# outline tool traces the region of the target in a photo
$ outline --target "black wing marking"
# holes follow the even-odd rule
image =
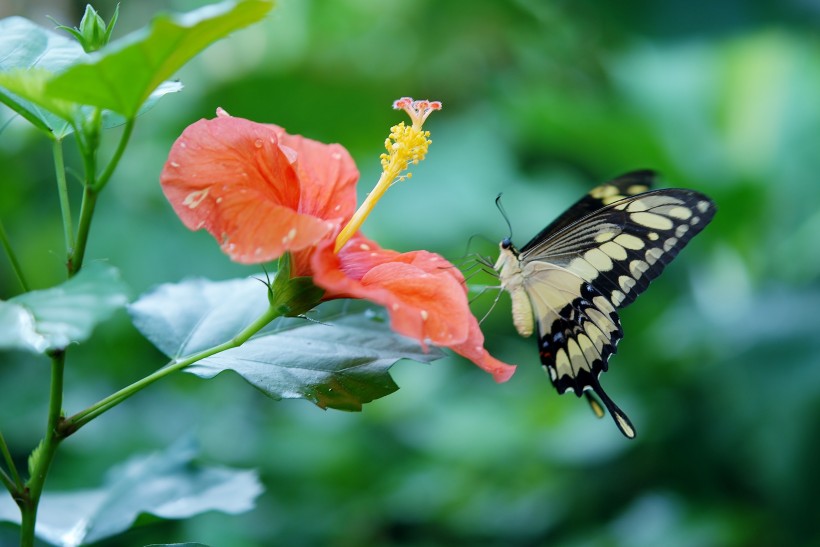
[[[525,252],[553,234],[558,232],[576,221],[605,206],[629,196],[645,192],[652,188],[656,174],[653,170],[639,170],[627,173],[594,188],[557,218],[521,248],[521,253]]]
[[[526,253],[522,251],[520,258],[522,264],[545,261],[566,268],[593,285],[617,307],[624,307],[633,301],[694,236],[710,222],[716,211],[714,203],[704,195],[690,190],[678,189],[663,189],[631,196],[601,208],[531,246]]]
[[[618,342],[623,335],[618,315],[610,301],[593,286],[568,270],[544,263],[530,263],[524,271],[524,287],[532,305],[537,322],[539,354],[542,363],[559,393],[573,392],[579,397],[587,390],[593,390],[601,399],[624,435],[631,438],[636,435],[628,418],[606,394],[598,380],[600,373],[607,370],[609,357],[616,352]]]

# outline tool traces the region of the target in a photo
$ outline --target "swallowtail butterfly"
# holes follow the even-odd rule
[[[716,211],[715,204],[703,194],[687,189],[650,190],[655,175],[653,171],[643,170],[628,173],[593,189],[518,250],[508,238],[500,242],[500,254],[495,266],[501,285],[511,295],[513,320],[519,334],[525,337],[537,332],[540,359],[559,393],[573,392],[578,396],[585,394],[597,415],[603,417],[603,409],[590,390],[599,397],[621,431],[627,437],[634,438],[635,431],[628,417],[608,396],[599,383],[599,375],[608,369],[608,362],[623,334],[617,310],[631,303],[694,236],[710,222]]]

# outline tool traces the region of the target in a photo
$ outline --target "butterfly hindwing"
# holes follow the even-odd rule
[[[524,287],[530,299],[536,319],[539,351],[542,363],[546,368],[555,387],[561,393],[571,391],[580,396],[585,388],[591,385],[591,380],[607,369],[608,359],[615,351],[622,334],[619,317],[610,302],[590,284],[568,270],[540,263],[524,267],[525,280]]]
[[[593,390],[601,399],[623,434],[630,438],[635,436],[634,428],[628,418],[607,395],[598,381],[598,375],[607,370],[609,357],[616,352],[618,342],[623,336],[619,316],[609,300],[592,286],[568,270],[543,263],[533,263],[524,269],[524,288],[529,296],[537,322],[539,354],[542,363],[559,393],[573,392],[579,396],[587,390]],[[600,417],[602,412],[594,398],[587,393],[593,408]]]

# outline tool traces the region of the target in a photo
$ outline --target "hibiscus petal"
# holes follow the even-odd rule
[[[274,259],[289,250],[303,249],[316,244],[339,224],[299,211],[303,186],[289,158],[280,147],[276,131],[269,126],[226,115],[212,120],[200,120],[187,128],[173,146],[160,178],[164,193],[183,223],[190,229],[204,228],[215,237],[233,260],[245,263],[255,263]]]
[[[385,307],[390,315],[392,329],[399,333],[419,340],[422,344],[429,342],[437,346],[448,347],[471,360],[490,373],[500,382],[508,380],[516,368],[491,357],[483,347],[483,335],[469,308],[463,276],[459,270],[441,256],[424,251],[403,253],[382,249],[375,243],[361,236],[356,236],[337,255],[332,252],[333,242],[320,244],[312,257],[313,282],[326,290],[325,299],[347,297],[367,299]]]
[[[470,316],[469,333],[467,341],[461,344],[450,346],[453,351],[472,361],[478,366],[484,370],[492,374],[495,381],[500,383],[505,382],[514,374],[516,367],[505,363],[491,356],[488,351],[484,348],[484,337],[477,322],[473,316]]]
[[[289,135],[280,126],[270,125],[279,137],[281,145],[296,151],[296,161],[293,166],[302,184],[302,191],[299,212],[327,219],[333,219],[345,225],[356,210],[357,198],[355,187],[359,177],[359,172],[352,158],[346,149],[338,144],[326,144],[297,135]]]

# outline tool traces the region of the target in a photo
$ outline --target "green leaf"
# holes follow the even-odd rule
[[[203,378],[211,378],[224,371],[231,370],[273,399],[304,398],[320,407],[354,411],[361,410],[363,404],[388,395],[398,389],[387,370],[400,359],[407,358],[422,362],[430,362],[443,356],[439,349],[431,348],[425,351],[417,341],[394,333],[389,327],[382,311],[356,301],[335,301],[316,307],[315,323],[305,319],[279,318],[259,336],[253,338],[241,346],[204,359],[184,370]]]
[[[49,93],[46,88],[47,84],[57,74],[87,56],[76,41],[43,28],[28,20],[20,17],[12,17],[0,20],[0,101],[42,131],[60,140],[73,132],[72,121],[79,123],[91,110],[75,102],[61,99]],[[179,82],[167,81],[158,86],[141,107],[140,114],[149,109],[164,95],[180,91],[183,87]],[[103,118],[103,127],[121,126],[125,121],[124,117],[106,111]]]
[[[6,301],[0,301],[0,348],[7,349],[12,348],[23,349],[38,353],[64,348],[71,343],[83,341],[89,337],[95,325],[109,317],[114,311],[127,303],[127,288],[114,267],[98,262],[88,265],[73,278],[53,288],[26,293]]]
[[[174,284],[164,284],[143,295],[127,307],[136,328],[162,352],[175,359],[200,352],[229,340],[250,324],[268,308],[267,288],[259,279],[247,278],[243,279],[216,282],[200,279],[193,279]]]
[[[0,101],[14,110],[44,131],[52,131],[59,139],[72,131],[68,123],[76,105],[47,96],[44,91],[45,81],[49,76],[66,68],[85,55],[80,44],[70,38],[43,28],[23,17],[11,17],[0,20],[0,88]],[[31,75],[25,74],[34,68]]]
[[[429,362],[441,357],[441,352],[433,347],[426,352],[417,341],[402,336],[391,331],[381,310],[361,301],[333,301],[321,305],[308,315],[312,319],[280,317],[243,345],[202,360],[184,370],[204,378],[211,378],[226,370],[233,371],[272,398],[304,398],[323,408],[359,410],[363,404],[391,393],[398,389],[387,371],[398,359],[407,358],[422,362]],[[176,359],[213,347],[229,340],[263,313],[267,307],[267,287],[256,278],[218,282],[196,280],[164,285],[143,296],[129,307],[135,326],[164,353]]]
[[[263,490],[255,471],[232,469],[195,463],[197,448],[191,440],[185,440],[176,443],[163,452],[136,457],[110,471],[103,486],[95,489],[58,493],[44,493],[40,504],[36,533],[42,540],[61,545],[79,545],[93,542],[116,535],[130,528],[141,514],[150,514],[163,519],[183,519],[208,511],[218,511],[233,514],[245,512],[253,508],[256,500]],[[0,519],[19,523],[19,511],[9,497],[0,499]]]
[[[135,116],[141,106],[159,84],[170,77],[190,59],[214,42],[233,32],[261,19],[274,5],[270,0],[247,0],[238,2],[225,2],[205,7],[186,14],[158,16],[147,29],[143,29],[123,38],[88,56],[88,60],[75,65],[49,82],[46,91],[62,99],[112,110],[128,118]]]

